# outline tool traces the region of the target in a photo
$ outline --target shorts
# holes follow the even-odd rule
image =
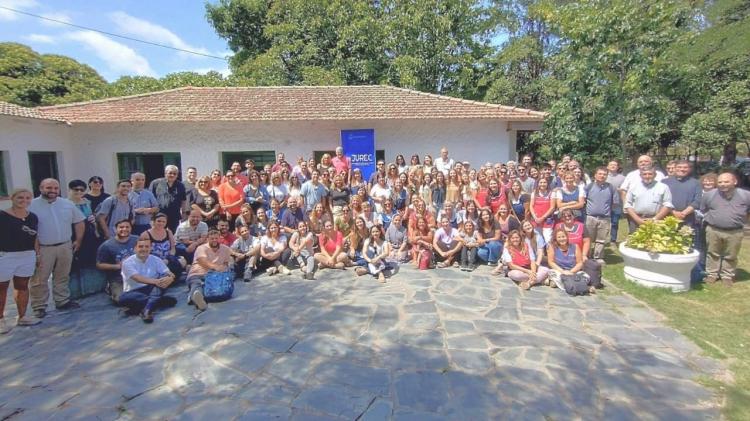
[[[0,282],[8,282],[14,277],[30,277],[35,273],[37,259],[35,250],[26,250],[28,251],[12,252],[0,252]]]

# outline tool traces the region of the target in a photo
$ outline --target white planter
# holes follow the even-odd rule
[[[668,288],[675,292],[688,291],[690,287],[691,271],[699,259],[699,251],[694,251],[687,254],[677,254],[651,253],[627,247],[624,242],[619,245],[619,250],[624,260],[624,272],[626,279],[630,280],[644,286],[653,288],[655,287]]]

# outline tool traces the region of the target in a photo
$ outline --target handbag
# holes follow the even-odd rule
[[[204,296],[207,302],[218,302],[225,301],[231,298],[234,290],[234,275],[232,271],[221,272],[209,271],[204,278]]]

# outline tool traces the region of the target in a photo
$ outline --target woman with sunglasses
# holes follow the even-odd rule
[[[222,183],[223,182],[222,178],[221,171],[217,169],[214,169],[210,174],[210,183],[209,185],[210,189],[216,191]]]
[[[391,188],[394,186],[396,180],[398,180],[399,176],[399,171],[397,165],[394,163],[392,163],[388,165],[388,169],[386,175],[387,186]]]
[[[220,218],[220,208],[218,195],[216,191],[210,189],[211,179],[207,176],[200,177],[196,184],[196,188],[189,191],[187,195],[188,201],[192,209],[197,210],[201,213],[202,219],[210,228],[215,228]]]
[[[91,210],[95,212],[99,205],[106,199],[111,196],[105,192],[102,178],[98,176],[91,176],[88,181],[88,185],[89,191],[83,197],[88,200],[90,204]]]
[[[221,211],[229,223],[230,232],[235,230],[234,223],[240,213],[241,207],[245,199],[242,185],[232,170],[226,172],[226,182],[221,184],[217,192]]]
[[[86,185],[82,180],[76,179],[68,182],[68,199],[76,205],[86,219],[84,222],[85,229],[83,238],[79,249],[74,255],[74,261],[71,267],[71,273],[76,272],[84,268],[94,268],[96,263],[96,256],[99,245],[105,240],[99,236],[96,224],[95,215],[90,201],[85,197]]]

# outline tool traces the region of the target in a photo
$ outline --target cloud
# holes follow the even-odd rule
[[[205,74],[211,71],[215,71],[220,73],[225,78],[231,75],[231,71],[227,65],[223,67],[212,68],[210,67],[202,68],[198,68],[190,70],[190,71],[202,74]]]
[[[38,6],[38,2],[35,0],[0,0],[0,6],[1,6],[17,10],[24,10],[34,8]],[[18,19],[23,16],[17,13],[4,9],[0,9],[0,21],[13,21]]]
[[[166,28],[157,24],[132,16],[122,11],[110,13],[110,19],[114,22],[118,32],[152,42],[167,45],[176,48],[197,52],[204,54],[213,54],[204,48],[190,45],[173,32]],[[187,55],[187,53],[179,53],[183,55]]]
[[[21,37],[25,40],[32,43],[43,44],[55,44],[56,40],[52,37],[48,35],[38,34],[31,34]]]
[[[44,13],[40,15],[48,19],[52,19],[63,22],[68,23],[73,23],[72,18],[67,14],[63,12],[52,12],[48,13]],[[46,26],[50,26],[57,27],[63,26],[62,24],[45,20],[41,20],[42,24]]]
[[[96,56],[105,62],[110,71],[119,75],[133,75],[156,76],[156,74],[146,59],[131,48],[121,43],[112,40],[104,35],[90,31],[77,31],[66,34],[66,38],[79,42],[94,52]]]

